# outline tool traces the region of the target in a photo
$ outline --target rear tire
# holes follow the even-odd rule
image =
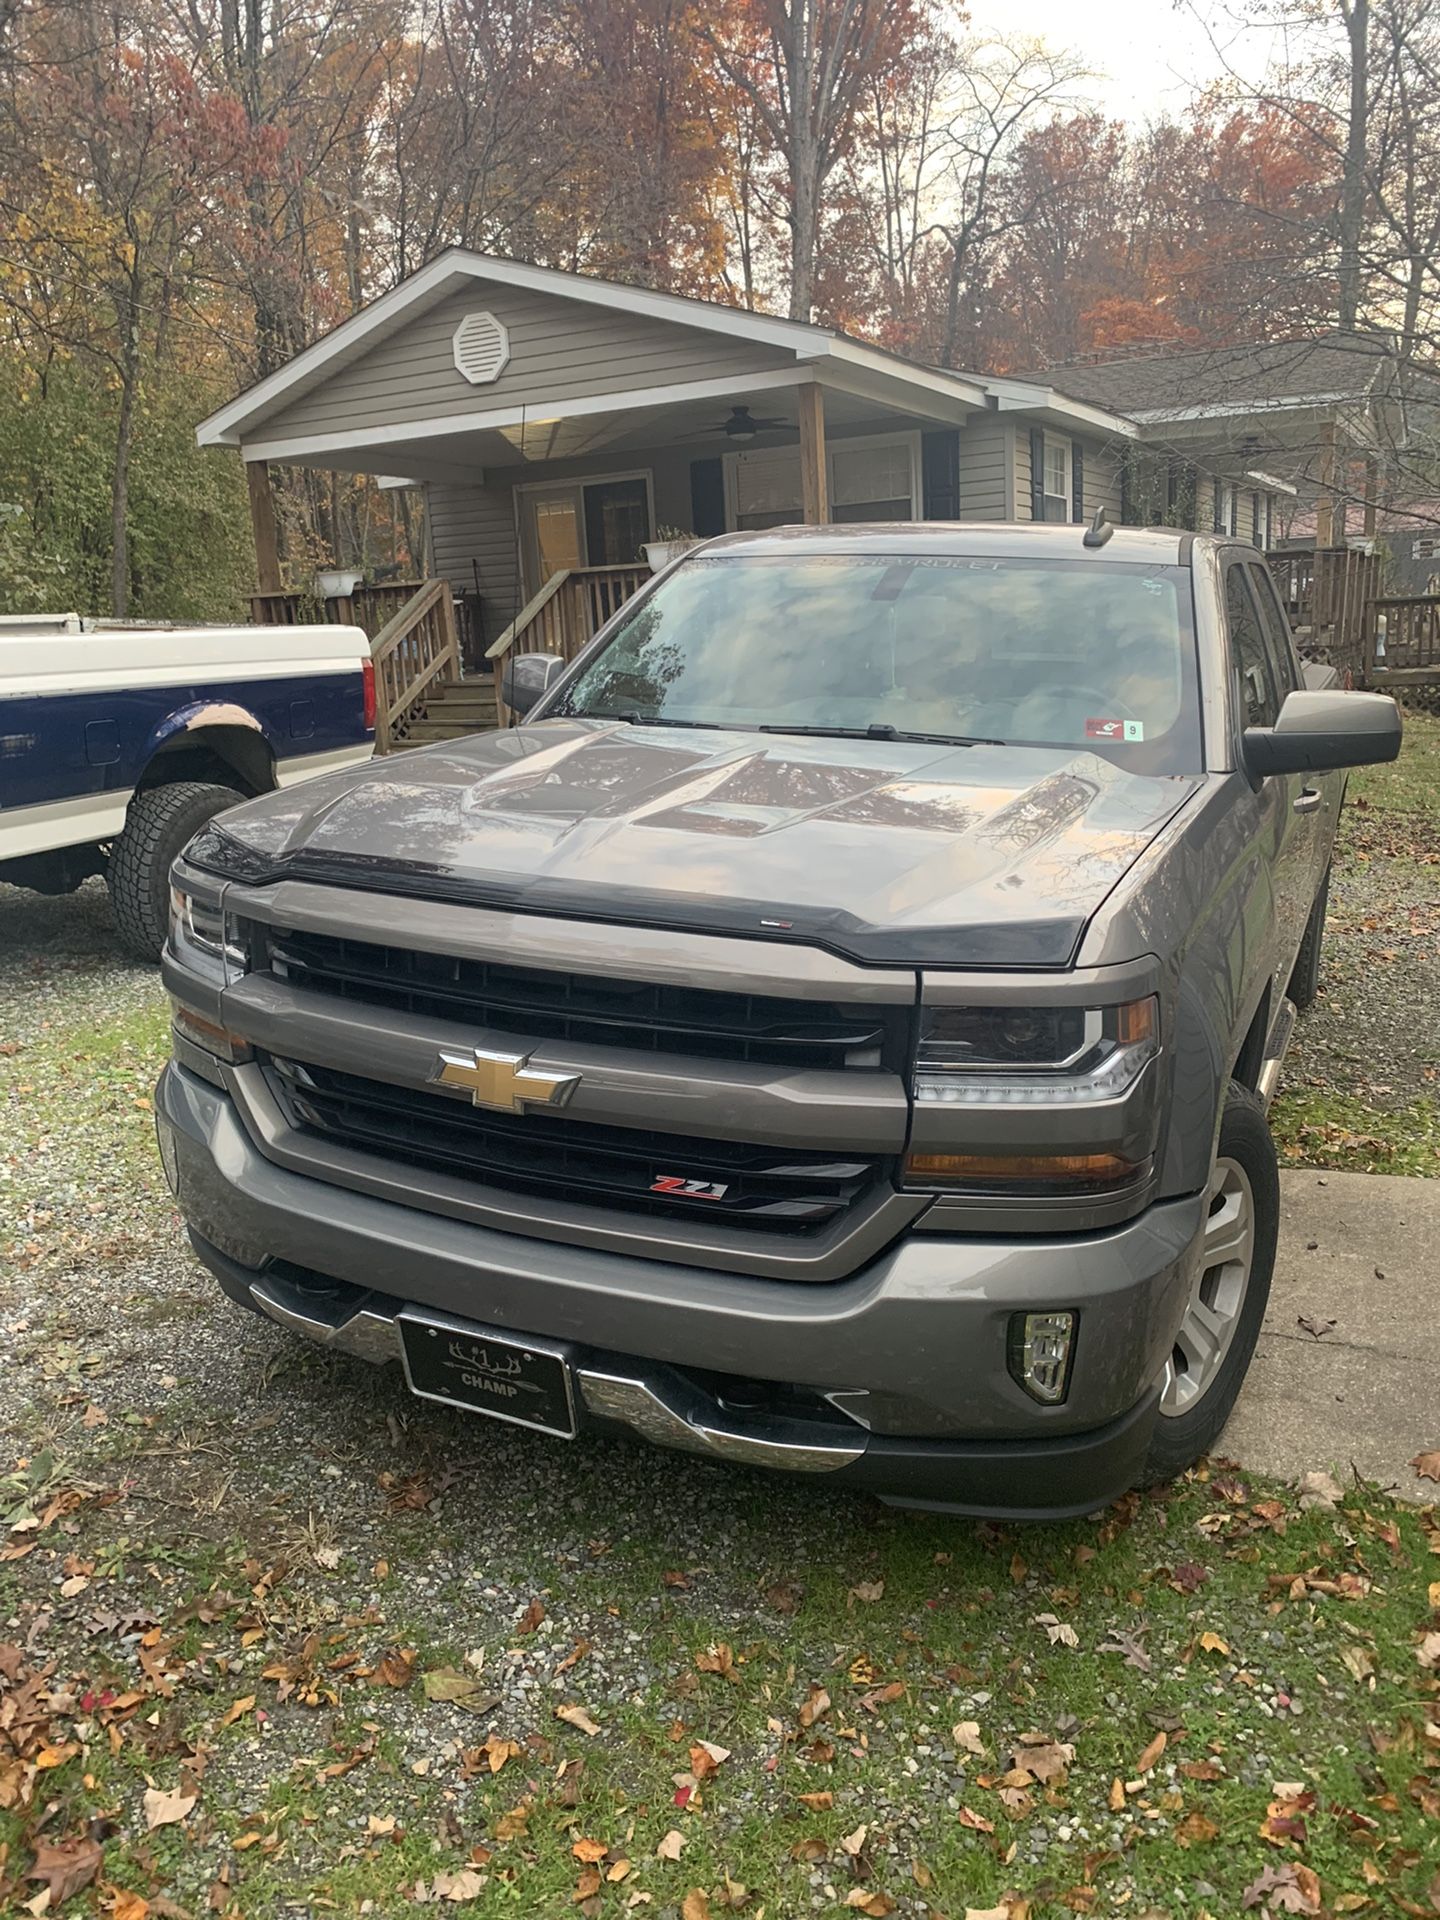
[[[124,828],[111,849],[107,880],[121,945],[134,957],[158,962],[167,937],[169,873],[172,863],[192,837],[217,814],[237,804],[244,797],[232,788],[210,783],[178,782],[135,793],[129,804]]]
[[[1209,1451],[1229,1417],[1254,1353],[1269,1296],[1278,1233],[1279,1195],[1277,1156],[1261,1102],[1252,1091],[1232,1081],[1228,1089],[1211,1184],[1204,1246],[1167,1372],[1145,1472],[1146,1484],[1172,1479]]]
[[[1322,953],[1328,905],[1330,872],[1328,868],[1313,906],[1287,989],[1287,996],[1299,1011],[1304,1011],[1314,1004],[1318,994]]]

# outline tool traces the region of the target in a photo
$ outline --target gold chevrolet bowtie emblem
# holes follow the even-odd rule
[[[529,1056],[471,1049],[463,1051],[441,1050],[436,1068],[430,1076],[432,1083],[468,1091],[474,1106],[516,1114],[529,1105],[561,1106],[567,1102],[580,1078],[579,1074],[552,1074],[528,1067]]]

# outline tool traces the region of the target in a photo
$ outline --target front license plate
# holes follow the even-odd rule
[[[416,1395],[566,1438],[574,1438],[576,1427],[570,1367],[562,1351],[411,1309],[399,1315],[404,1369],[410,1388]]]

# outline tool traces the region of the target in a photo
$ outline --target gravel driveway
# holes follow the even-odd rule
[[[1221,1468],[1070,1527],[1007,1529],[894,1513],[805,1482],[767,1479],[617,1442],[567,1447],[408,1400],[396,1379],[314,1351],[229,1308],[185,1249],[153,1151],[150,1090],[165,1049],[166,1011],[155,972],[116,959],[102,889],[51,902],[0,888],[0,1430],[0,1912],[28,1902],[131,1920],[449,1909],[487,1914],[868,1915],[1237,1914],[1245,1900],[1277,1912],[1362,1911],[1377,1883],[1416,1903],[1429,1898],[1440,1761],[1433,1725],[1440,1536],[1433,1513],[1330,1485],[1308,1499]]]

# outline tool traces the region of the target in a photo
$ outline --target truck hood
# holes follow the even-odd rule
[[[1089,917],[1165,823],[1204,782],[1198,777],[1138,775],[1085,750],[981,745],[961,747],[556,720],[408,752],[257,800],[227,814],[199,860],[253,884],[286,877],[584,918],[648,923],[819,944],[868,964],[1056,968],[1070,964]]]

